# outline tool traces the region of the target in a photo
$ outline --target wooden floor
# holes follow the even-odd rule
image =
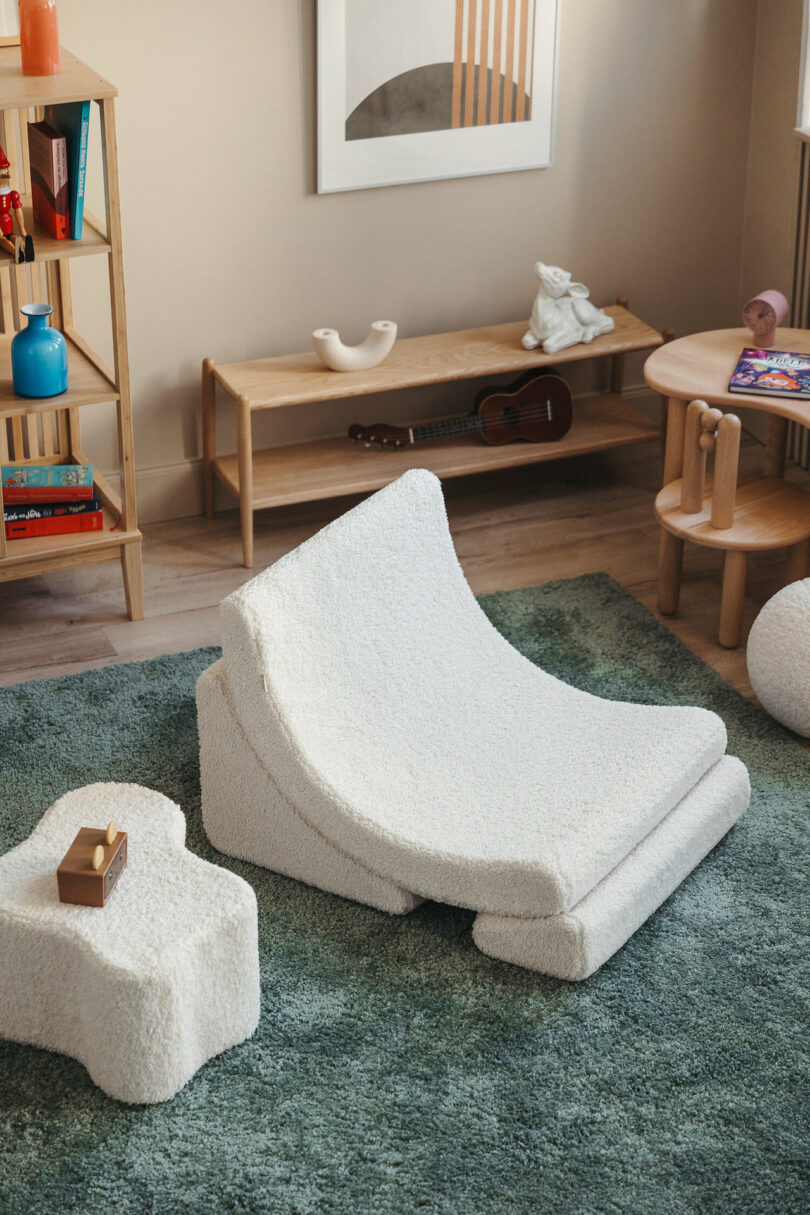
[[[145,621],[133,623],[125,617],[120,569],[116,562],[0,585],[0,686],[214,644],[218,641],[217,605],[226,594],[358,501],[343,499],[264,511],[256,517],[256,564],[251,572],[241,566],[238,514],[231,510],[209,520],[194,518],[148,526],[144,530]],[[604,570],[655,614],[658,531],[651,506],[660,476],[660,452],[657,442],[622,450],[445,482],[450,522],[461,563],[475,592],[509,589]],[[744,645],[732,652],[717,645],[720,554],[688,545],[680,615],[664,622],[694,651],[744,694],[753,698],[746,670]],[[745,618],[745,634],[761,604],[780,587],[784,563],[779,553],[752,558]],[[759,467],[762,450],[750,439],[744,447],[743,465]],[[794,469],[790,478],[808,482],[808,476]]]

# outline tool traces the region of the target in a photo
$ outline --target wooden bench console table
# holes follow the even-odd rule
[[[202,382],[205,513],[212,516],[216,476],[240,503],[244,566],[253,565],[253,511],[274,506],[371,491],[384,486],[410,468],[425,467],[443,477],[540,462],[657,439],[660,428],[621,396],[624,354],[662,345],[662,335],[628,312],[625,300],[605,310],[616,320],[613,332],[550,356],[521,346],[525,321],[401,340],[381,365],[365,371],[340,373],[325,369],[313,352],[219,365],[209,358],[203,361]],[[571,430],[560,440],[549,444],[518,442],[492,447],[463,435],[393,451],[357,449],[345,435],[253,452],[251,418],[254,411],[363,396],[374,393],[522,371],[550,365],[558,366],[599,357],[611,357],[611,391],[577,398]],[[236,409],[238,454],[217,456],[215,417],[217,384],[232,398]]]

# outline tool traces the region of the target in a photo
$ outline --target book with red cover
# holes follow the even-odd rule
[[[87,500],[93,498],[93,465],[43,465],[24,464],[3,466],[0,470],[0,479],[4,504],[30,503],[45,503]]]
[[[61,515],[44,518],[21,520],[5,523],[6,540],[49,535],[103,530],[103,511],[97,511],[75,515]]]
[[[28,123],[28,134],[33,212],[35,220],[54,238],[59,240],[67,238],[69,226],[69,198],[66,138],[46,122]]]

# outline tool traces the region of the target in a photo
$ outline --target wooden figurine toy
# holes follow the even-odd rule
[[[111,821],[105,830],[86,828],[80,829],[57,869],[57,880],[60,902],[96,907],[103,907],[113,890],[127,862],[127,834],[118,830],[115,822]]]
[[[20,194],[12,188],[10,180],[10,164],[2,147],[0,147],[0,246],[12,255],[17,263],[34,261],[35,257],[33,238],[26,231]],[[14,233],[14,220],[19,230],[19,236]]]

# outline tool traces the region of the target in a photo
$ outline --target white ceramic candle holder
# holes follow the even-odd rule
[[[313,331],[313,345],[316,353],[325,366],[336,371],[352,371],[369,369],[379,364],[390,352],[397,337],[397,323],[386,320],[378,320],[372,324],[367,338],[357,346],[347,346],[340,340],[339,331],[328,328],[321,328]]]

